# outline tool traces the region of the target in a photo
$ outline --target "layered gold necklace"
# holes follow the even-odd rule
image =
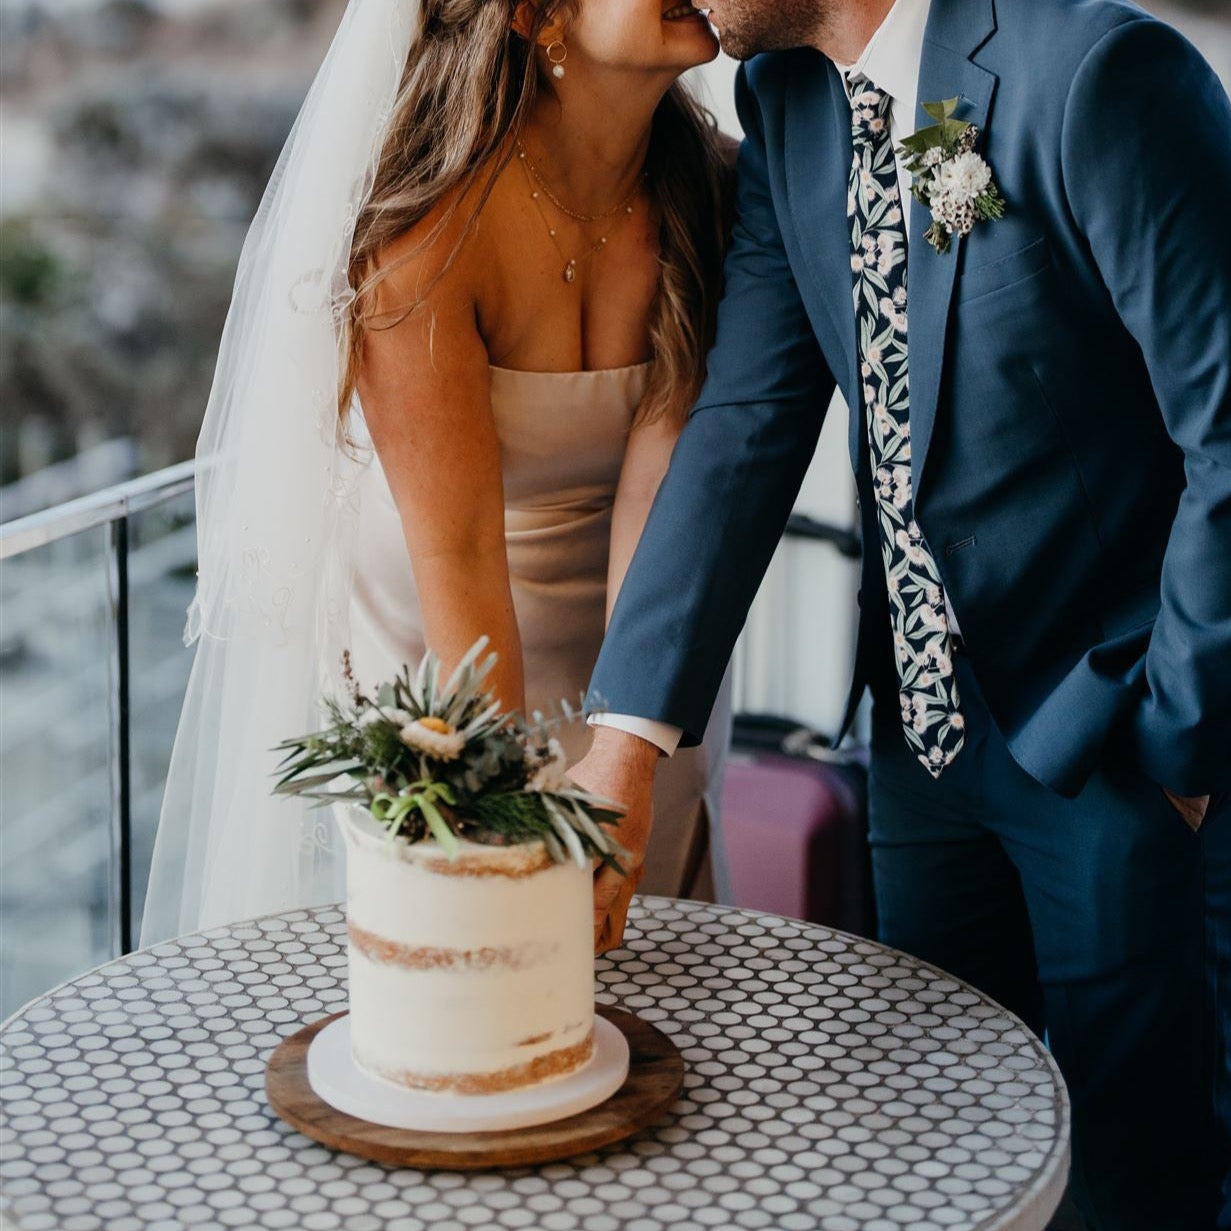
[[[579,262],[600,251],[607,245],[609,237],[619,223],[634,213],[633,203],[648,175],[643,169],[630,193],[609,210],[591,215],[575,211],[563,203],[553,192],[538,168],[529,157],[522,143],[517,140],[518,159],[525,171],[530,189],[530,195],[554,245],[565,263],[562,273],[563,281],[574,283]],[[587,223],[615,219],[606,232],[576,256],[569,257],[561,247],[555,227],[544,211],[541,198],[543,194],[561,213],[578,222]]]

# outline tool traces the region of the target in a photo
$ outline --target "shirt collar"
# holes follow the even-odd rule
[[[895,104],[908,106],[912,114],[915,108],[924,35],[931,0],[896,0],[854,64],[846,65],[835,62],[849,100],[848,76],[862,74],[893,99]]]

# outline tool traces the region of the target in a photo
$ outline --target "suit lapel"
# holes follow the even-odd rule
[[[910,401],[913,493],[918,503],[922,475],[934,427],[943,370],[946,337],[962,242],[956,235],[948,252],[940,255],[922,238],[931,221],[929,210],[916,200],[911,206],[908,258]],[[934,123],[922,110],[922,103],[959,96],[962,101],[956,116],[985,130],[998,78],[969,59],[995,29],[991,0],[933,0],[921,58],[916,113],[916,128]]]
[[[846,206],[848,178],[852,155],[849,109],[836,72],[829,60],[817,53],[802,53],[791,78],[786,103],[785,167],[790,212],[808,265],[812,286],[821,290],[817,295],[832,323],[839,342],[842,366],[833,372],[847,400],[858,406],[855,321],[852,303],[849,226]],[[853,464],[858,458],[858,415],[851,415],[851,447]]]

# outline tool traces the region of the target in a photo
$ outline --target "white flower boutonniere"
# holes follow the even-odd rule
[[[906,165],[912,176],[912,196],[931,211],[932,221],[923,237],[941,254],[949,250],[953,233],[964,236],[972,230],[976,221],[996,220],[1003,216],[1006,203],[993,179],[990,166],[974,149],[979,133],[977,126],[953,118],[959,99],[923,103],[923,110],[938,123],[922,129],[899,143],[911,159]]]

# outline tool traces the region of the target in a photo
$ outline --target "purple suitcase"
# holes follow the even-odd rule
[[[806,920],[866,936],[873,933],[872,903],[866,829],[866,772],[858,760],[823,761],[808,756],[742,749],[736,741],[725,770],[721,825],[734,905]]]

